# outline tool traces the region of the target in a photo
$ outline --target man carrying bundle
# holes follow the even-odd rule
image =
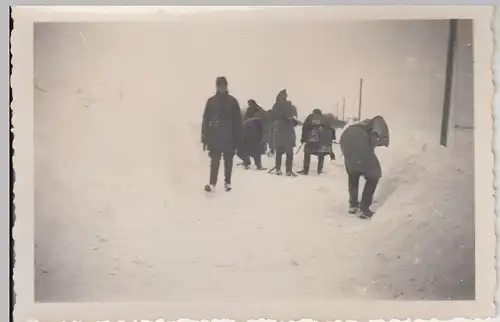
[[[355,123],[349,126],[342,134],[340,140],[340,145],[345,161],[346,171],[348,175],[349,209],[349,213],[354,214],[361,212],[360,218],[367,219],[372,217],[374,213],[370,208],[372,204],[375,191],[382,174],[381,165],[375,153],[375,148],[382,146],[389,147],[389,132],[387,124],[382,116],[375,116],[374,118]],[[359,196],[359,180],[361,176],[365,176],[366,182],[362,193],[361,204],[358,200]]]
[[[243,165],[245,169],[249,169],[251,162],[250,158],[252,158],[258,170],[266,170],[266,168],[262,167],[262,156],[265,152],[264,133],[264,122],[265,112],[254,100],[250,99],[248,102],[249,105],[245,114],[243,126],[243,138],[242,143],[238,151],[238,155],[243,161]]]
[[[304,154],[303,169],[298,173],[304,175],[308,175],[310,166],[311,155],[316,155],[318,158],[317,173],[321,174],[323,171],[325,157],[328,155],[332,161],[336,158],[333,152],[332,143],[336,138],[334,129],[331,125],[330,121],[319,109],[315,109],[305,120],[302,127],[301,143],[304,144]]]

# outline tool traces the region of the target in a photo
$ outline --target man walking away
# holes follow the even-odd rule
[[[237,147],[241,144],[242,128],[242,121],[241,110],[236,99],[228,93],[228,83],[225,77],[218,77],[216,80],[216,94],[208,99],[204,111],[202,123],[202,142],[207,148],[211,159],[209,184],[205,186],[205,191],[210,192],[214,192],[217,182],[221,158],[224,158],[224,168],[225,190],[230,192],[233,164],[233,160]]]
[[[293,149],[296,145],[296,140],[295,127],[301,123],[296,120],[297,114],[297,110],[287,99],[287,93],[285,89],[277,94],[276,102],[273,107],[274,129],[274,146],[276,155],[275,160],[276,175],[282,175],[281,168],[283,155],[286,155],[286,172],[287,176],[297,176],[292,172],[293,162]]]
[[[311,155],[316,155],[318,158],[317,173],[322,174],[323,170],[325,158],[328,154],[333,161],[336,158],[333,152],[332,143],[335,139],[335,131],[331,125],[329,120],[319,109],[315,109],[305,120],[302,127],[301,143],[305,144],[304,149],[304,154],[303,169],[298,173],[305,175],[309,175],[309,170],[311,158]]]
[[[346,171],[348,175],[349,207],[349,213],[354,214],[361,210],[360,218],[366,219],[372,217],[374,213],[370,208],[373,201],[373,196],[382,174],[380,163],[375,153],[375,148],[381,146],[389,147],[389,132],[387,124],[381,115],[376,117],[352,124],[342,134],[340,140],[340,145],[345,161]],[[358,202],[359,192],[359,180],[362,175],[366,180],[362,195],[361,203]]]
[[[265,148],[263,138],[264,132],[263,125],[265,114],[264,116],[265,111],[253,100],[251,98],[248,102],[249,106],[246,111],[243,126],[243,135],[242,144],[238,151],[238,155],[243,161],[244,169],[249,169],[251,162],[250,158],[253,158],[255,164],[258,170],[267,170],[262,167],[262,156],[265,152]]]

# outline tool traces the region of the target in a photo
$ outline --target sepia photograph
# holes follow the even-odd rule
[[[475,35],[476,22],[472,17],[347,19],[300,14],[300,9],[261,9],[236,10],[227,16],[220,13],[179,16],[170,20],[117,20],[37,21],[33,23],[32,133],[33,195],[33,285],[35,303],[228,302],[279,301],[283,302],[372,301],[430,301],[478,301],[477,216],[494,216],[492,208],[478,214],[478,161],[485,159],[485,171],[491,171],[493,155],[483,157],[477,153],[491,150],[491,106],[480,105],[487,113],[477,113],[477,87],[485,82],[485,70],[476,68],[478,47]],[[492,173],[480,183],[483,195],[492,189]],[[486,139],[478,143],[477,130],[483,123]],[[491,103],[492,97],[483,96],[483,102]]]

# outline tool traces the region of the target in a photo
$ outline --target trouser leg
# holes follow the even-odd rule
[[[311,154],[309,153],[304,153],[303,168],[303,172],[304,174],[308,174],[310,166],[311,156]]]
[[[282,163],[283,152],[280,152],[276,151],[275,156],[275,163],[276,171],[279,172],[281,171],[281,167]]]
[[[286,155],[286,171],[287,173],[292,172],[293,166],[293,156],[294,156],[293,152],[287,152]]]
[[[379,179],[373,178],[366,178],[365,176],[366,180],[365,185],[363,189],[360,208],[362,210],[370,210],[370,208],[373,202],[373,197],[376,189],[378,185]]]
[[[325,155],[321,154],[319,155],[318,156],[318,161],[317,170],[318,174],[323,172],[324,163],[325,157]]]
[[[221,153],[217,151],[210,151],[209,155],[211,159],[210,164],[210,176],[209,183],[214,186],[217,184],[219,169],[220,162],[221,158]]]
[[[234,153],[230,152],[225,152],[223,156],[224,156],[224,171],[225,183],[230,184],[231,184],[232,175],[233,161],[234,157]]]
[[[255,164],[257,168],[262,168],[262,165],[261,154],[259,153],[257,154],[253,157],[254,161]]]
[[[360,174],[358,173],[350,173],[348,170],[348,182],[349,202],[349,206],[352,207],[359,207],[359,186]]]

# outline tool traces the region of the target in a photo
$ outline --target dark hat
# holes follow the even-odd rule
[[[224,76],[220,77],[217,77],[216,82],[216,86],[227,86],[228,84],[226,77],[222,77]]]

